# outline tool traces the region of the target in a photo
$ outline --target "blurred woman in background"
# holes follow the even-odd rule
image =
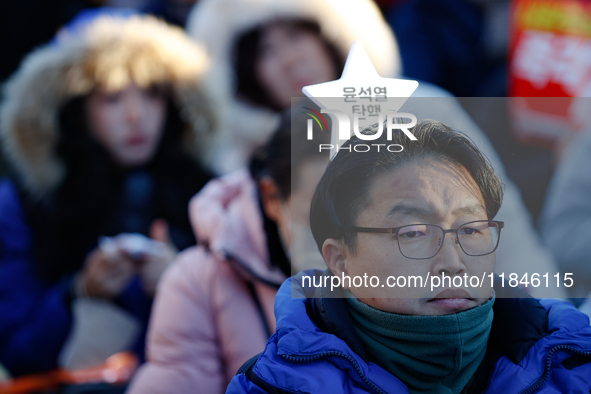
[[[206,55],[183,32],[151,17],[135,15],[120,11],[99,10],[82,13],[56,36],[52,42],[30,54],[7,84],[0,111],[3,148],[15,176],[0,181],[0,362],[14,376],[52,369],[59,365],[77,369],[101,362],[113,352],[131,349],[143,355],[145,330],[157,281],[178,251],[195,243],[187,215],[188,200],[211,178],[200,163],[201,149],[219,120],[204,82],[207,69]]]
[[[200,0],[189,16],[187,23],[187,32],[192,38],[205,45],[215,67],[221,71],[215,85],[234,98],[228,118],[230,122],[217,137],[214,147],[207,156],[207,161],[216,173],[224,173],[246,165],[252,152],[269,138],[270,133],[277,127],[279,111],[290,107],[292,97],[302,97],[302,86],[331,81],[340,77],[349,49],[355,40],[361,41],[379,73],[382,77],[394,77],[400,73],[397,46],[391,30],[372,0]]]
[[[257,151],[250,162],[250,171],[240,170],[212,181],[190,202],[190,217],[200,245],[180,254],[177,261],[166,274],[159,286],[150,323],[147,347],[148,362],[139,370],[127,393],[140,394],[169,392],[180,393],[223,393],[230,380],[244,362],[261,351],[275,327],[273,308],[275,295],[281,283],[292,274],[290,257],[299,228],[305,227],[309,233],[309,207],[313,192],[328,162],[327,153],[318,153],[318,143],[328,142],[328,132],[311,142],[306,139],[304,122],[295,122],[292,131],[289,114],[284,114],[280,127],[265,147]],[[301,119],[304,114],[293,114]]]

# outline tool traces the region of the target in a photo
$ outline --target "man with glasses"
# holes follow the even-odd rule
[[[277,329],[263,352],[244,365],[228,388],[228,393],[341,393],[371,392],[380,393],[533,393],[588,393],[591,389],[591,330],[588,319],[569,304],[553,300],[535,300],[522,291],[494,278],[495,251],[499,243],[503,222],[493,220],[502,202],[502,184],[484,157],[466,137],[435,121],[422,121],[411,130],[419,141],[409,141],[395,131],[391,142],[384,136],[374,143],[400,143],[405,150],[395,153],[377,149],[358,153],[354,145],[367,142],[354,137],[345,144],[328,167],[315,192],[310,215],[312,232],[329,269],[323,273],[304,272],[288,280],[278,292],[275,305]],[[336,282],[342,285],[337,288],[321,285]],[[354,278],[372,278],[362,284]]]

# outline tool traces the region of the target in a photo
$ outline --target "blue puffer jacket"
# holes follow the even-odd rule
[[[32,255],[33,247],[33,236],[20,201],[20,197],[16,187],[9,179],[0,180],[0,364],[4,365],[13,376],[48,370],[56,367],[58,356],[71,328],[72,320],[69,302],[70,276],[65,276],[58,283],[48,284],[37,275]],[[132,281],[116,301],[120,306],[136,316],[146,328],[152,299],[144,294],[139,279]],[[141,335],[134,349],[142,357],[143,353],[144,336]]]
[[[322,291],[314,294],[300,286],[301,273],[283,283],[276,297],[275,312],[277,319],[277,330],[268,342],[262,354],[247,362],[230,383],[226,393],[408,393],[406,386],[397,378],[376,364],[365,360],[363,348],[355,332],[343,298],[303,298],[322,295]],[[588,318],[568,303],[552,300],[538,301],[532,298],[503,298],[516,293],[514,289],[494,285],[497,296],[494,307],[495,317],[488,344],[487,356],[465,392],[506,393],[589,393],[591,389],[591,329]],[[321,275],[318,271],[307,275]]]

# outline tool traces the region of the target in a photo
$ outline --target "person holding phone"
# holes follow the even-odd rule
[[[0,361],[13,376],[48,370],[56,367],[66,342],[78,335],[78,301],[97,300],[128,316],[137,327],[124,347],[143,355],[145,331],[157,282],[178,251],[196,243],[187,215],[188,200],[211,178],[200,162],[201,152],[220,119],[207,86],[208,61],[204,51],[185,36],[183,31],[154,18],[120,10],[99,9],[83,12],[57,34],[53,41],[31,53],[7,83],[0,109],[2,144],[14,174],[0,183]],[[97,341],[101,335],[113,341],[127,333],[116,329],[108,335],[96,327],[89,339],[92,348],[82,351],[82,357],[105,351]],[[109,323],[113,318],[104,318],[95,323]]]

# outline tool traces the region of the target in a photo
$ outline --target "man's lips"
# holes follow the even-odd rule
[[[462,289],[447,289],[437,294],[435,297],[428,299],[428,302],[437,301],[435,300],[442,299],[460,299],[458,298],[473,300],[473,299],[467,291]]]
[[[460,289],[449,289],[443,291],[432,298],[427,300],[427,302],[432,303],[442,308],[450,310],[464,310],[470,308],[475,300],[474,298],[470,297],[470,295],[467,291]]]

